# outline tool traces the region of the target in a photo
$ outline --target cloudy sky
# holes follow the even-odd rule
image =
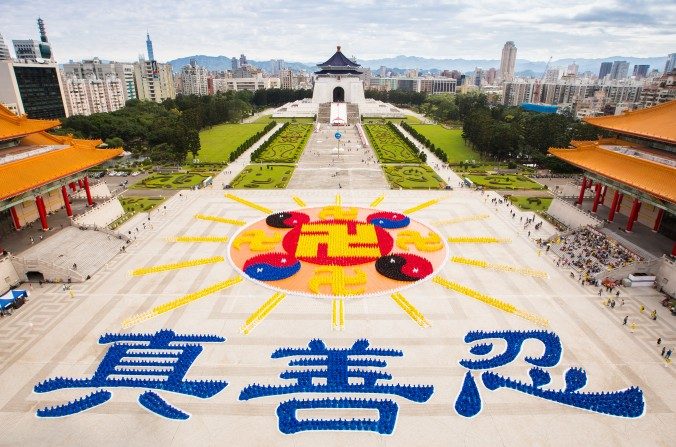
[[[474,1],[387,0],[113,0],[0,0],[0,33],[10,45],[12,39],[37,38],[36,18],[40,15],[46,23],[49,38],[58,61],[63,62],[96,56],[113,60],[132,60],[145,51],[145,34],[148,29],[154,44],[156,59],[163,61],[195,54],[234,56],[244,52],[250,59],[261,60],[273,58],[314,63],[325,60],[339,43],[345,53],[364,59],[408,55],[437,58],[498,59],[505,40],[514,40],[518,48],[518,57],[531,60],[619,56],[663,56],[676,50],[676,2],[672,0],[642,1],[595,0],[540,1],[522,0]]]

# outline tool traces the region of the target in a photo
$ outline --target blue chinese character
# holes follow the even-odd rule
[[[239,400],[246,400],[268,396],[296,393],[360,393],[391,394],[419,403],[426,402],[433,393],[433,386],[421,385],[380,384],[377,380],[392,380],[391,374],[371,369],[387,367],[386,362],[372,357],[403,357],[401,350],[370,348],[368,340],[358,340],[348,349],[335,349],[327,348],[322,340],[315,339],[310,341],[307,348],[281,348],[272,353],[272,358],[309,356],[289,361],[289,367],[324,367],[320,369],[303,369],[287,370],[281,374],[279,378],[296,380],[294,384],[281,386],[249,385],[240,392]],[[294,399],[281,403],[277,410],[280,431],[287,434],[311,430],[348,430],[373,431],[383,434],[391,434],[395,425],[398,408],[397,404],[391,400],[381,400],[346,398],[329,399],[300,400]],[[362,419],[339,420],[299,420],[296,415],[297,410],[330,408],[370,409],[379,410],[379,420]]]
[[[560,390],[543,389],[551,380],[550,374],[541,368],[555,367],[559,362],[562,354],[561,340],[553,332],[534,331],[497,331],[489,332],[477,331],[469,332],[465,337],[466,343],[490,339],[502,339],[506,346],[503,352],[492,357],[475,360],[462,359],[459,363],[470,370],[487,370],[507,365],[516,359],[525,340],[539,340],[544,346],[544,353],[539,357],[525,357],[524,361],[535,366],[528,371],[532,383],[528,384],[502,376],[492,371],[486,371],[481,374],[482,383],[490,390],[501,388],[508,388],[537,397],[582,409],[609,415],[634,418],[642,415],[645,407],[642,390],[636,387],[610,392],[579,392],[587,383],[586,371],[579,368],[570,368],[564,374],[565,388]],[[455,402],[455,408],[458,414],[467,417],[472,417],[478,414],[482,409],[481,397],[473,375],[469,370],[465,376],[462,388]],[[490,354],[494,347],[493,343],[479,343],[470,348],[470,353],[482,356]]]
[[[106,334],[100,337],[99,344],[112,344],[92,377],[88,379],[71,379],[59,377],[45,380],[34,387],[35,392],[40,393],[69,388],[96,388],[123,387],[142,388],[168,391],[201,398],[209,398],[217,394],[227,386],[226,381],[194,381],[184,380],[186,373],[203,349],[201,343],[213,342],[220,343],[226,341],[223,337],[208,335],[177,335],[171,330],[161,330],[153,334]],[[71,415],[94,407],[107,402],[113,394],[103,388],[65,405],[40,409],[36,412],[39,417],[55,417]],[[170,405],[155,392],[148,390],[141,394],[138,399],[139,403],[148,410],[162,416],[173,419],[189,419],[188,414]]]

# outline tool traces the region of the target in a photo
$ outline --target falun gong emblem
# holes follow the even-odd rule
[[[364,208],[333,206],[304,209],[275,213],[242,229],[231,241],[229,252],[232,263],[247,277],[266,286],[282,292],[311,296],[339,297],[373,295],[391,293],[416,283],[439,271],[447,257],[447,246],[442,237],[431,228],[401,213]]]

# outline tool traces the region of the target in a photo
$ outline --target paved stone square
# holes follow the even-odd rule
[[[193,295],[189,304],[142,317],[137,324],[123,329],[122,323],[157,306],[242,275],[228,260],[228,246],[244,227],[194,217],[198,214],[251,223],[265,218],[267,213],[224,197],[225,190],[213,189],[184,192],[153,218],[153,229],[142,231],[126,253],[118,254],[88,282],[72,285],[72,296],[59,285],[33,286],[28,303],[0,321],[0,413],[3,423],[0,445],[100,446],[239,445],[255,446],[342,445],[406,446],[621,445],[634,446],[671,445],[676,434],[674,368],[661,358],[655,341],[660,335],[667,347],[676,345],[673,319],[660,305],[653,289],[620,290],[626,305],[610,309],[602,304],[596,288],[582,287],[535,245],[518,223],[479,192],[463,190],[444,192],[391,191],[384,189],[252,191],[228,191],[249,202],[276,212],[301,209],[294,196],[310,207],[355,206],[399,213],[436,199],[441,201],[408,214],[443,237],[489,237],[510,240],[506,243],[447,243],[448,255],[545,271],[546,279],[448,261],[436,275],[548,320],[547,330],[558,334],[564,349],[560,364],[548,369],[553,379],[545,388],[564,389],[563,373],[572,366],[585,369],[588,379],[584,392],[611,392],[637,386],[643,391],[646,407],[644,416],[634,419],[609,416],[564,405],[506,388],[490,391],[478,383],[484,409],[472,419],[457,415],[454,405],[467,370],[457,362],[471,357],[464,335],[473,330],[540,330],[533,322],[441,286],[430,277],[400,292],[431,326],[421,328],[388,294],[344,299],[344,330],[332,328],[332,299],[288,294],[245,335],[240,331],[248,320],[275,292],[248,279],[197,298]],[[401,350],[403,357],[388,357],[386,371],[392,375],[391,383],[435,386],[428,401],[419,403],[386,394],[367,397],[394,400],[400,406],[392,435],[361,431],[309,431],[284,435],[278,428],[277,406],[284,400],[335,397],[321,394],[280,395],[240,401],[240,393],[248,384],[283,385],[290,381],[278,376],[290,368],[286,358],[271,359],[272,352],[281,347],[303,348],[318,337],[330,348],[348,348],[358,339],[368,339],[371,347]],[[191,415],[187,420],[173,420],[155,415],[137,403],[140,388],[109,388],[113,395],[108,402],[81,413],[55,418],[37,418],[36,410],[64,404],[97,390],[75,388],[35,394],[35,385],[51,377],[88,378],[96,371],[110,346],[97,343],[104,333],[153,333],[168,328],[179,334],[210,334],[226,338],[224,343],[206,343],[184,379],[228,381],[226,389],[207,400],[179,393],[157,391],[173,406]],[[525,356],[541,356],[542,346],[529,341],[517,359],[499,370],[501,374],[530,384]],[[298,418],[374,418],[378,414],[372,410],[299,410]],[[136,276],[129,274],[135,269],[221,256],[225,260]],[[176,236],[229,237],[231,242],[175,242]],[[657,322],[638,312],[640,305],[659,311]],[[625,315],[638,325],[633,333],[621,323]],[[472,220],[460,218],[488,215]],[[550,233],[545,223],[543,235]]]

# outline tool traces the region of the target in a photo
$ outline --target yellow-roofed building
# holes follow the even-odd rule
[[[584,176],[576,204],[582,205],[586,189],[594,187],[592,212],[596,213],[600,204],[609,207],[607,221],[612,223],[617,213],[627,214],[626,232],[631,232],[636,221],[651,227],[655,231],[660,231],[667,215],[671,220],[676,214],[676,100],[671,102],[617,116],[587,117],[585,121],[610,133],[613,137],[590,141],[573,141],[570,148],[550,148],[549,153],[583,170]],[[676,257],[676,242],[671,250]]]
[[[93,205],[88,178],[85,171],[122,154],[122,149],[101,149],[102,140],[88,140],[76,139],[70,136],[57,136],[46,132],[60,125],[60,120],[38,120],[16,115],[6,107],[0,105],[0,213],[9,211],[13,225],[17,230],[39,218],[43,230],[47,230],[49,226],[47,214],[61,208],[65,208],[67,215],[72,216],[69,195],[79,190],[84,190],[89,206]]]

